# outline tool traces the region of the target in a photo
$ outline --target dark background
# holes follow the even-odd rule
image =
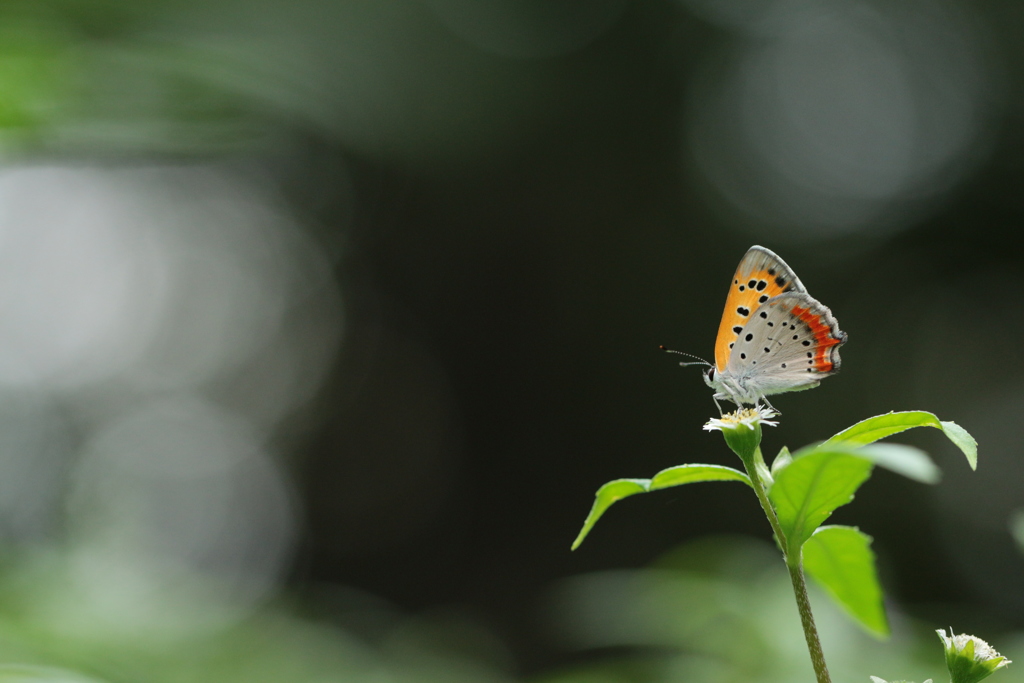
[[[680,541],[713,532],[768,535],[755,501],[719,484],[693,487],[628,501],[606,516],[579,552],[566,552],[599,484],[616,477],[646,476],[682,461],[734,464],[718,438],[699,429],[716,412],[697,370],[682,369],[656,349],[660,343],[710,358],[729,276],[749,244],[763,244],[783,255],[815,296],[832,308],[849,336],[842,373],[813,392],[780,397],[781,426],[765,435],[768,452],[821,439],[862,418],[890,410],[929,409],[970,429],[980,441],[981,467],[975,476],[940,434],[909,434],[900,440],[929,449],[947,473],[938,493],[881,471],[836,518],[874,535],[888,594],[912,611],[940,601],[981,605],[1011,626],[1021,627],[1020,557],[1014,553],[1006,519],[1021,501],[1019,465],[998,475],[993,430],[1013,428],[997,415],[1020,401],[1021,355],[1012,339],[1024,322],[1016,302],[1024,274],[1019,256],[1022,180],[1014,39],[1009,5],[989,4],[973,20],[987,19],[985,45],[974,45],[997,84],[986,87],[973,139],[955,183],[881,201],[877,216],[841,230],[809,222],[801,229],[735,217],[687,160],[693,71],[734,46],[737,38],[669,3],[630,5],[606,33],[580,51],[519,67],[558,80],[559,97],[515,146],[466,166],[405,169],[373,162],[356,166],[357,209],[340,275],[346,287],[351,324],[338,371],[323,398],[325,411],[341,407],[312,442],[301,476],[310,514],[305,561],[295,579],[355,584],[415,610],[448,603],[469,605],[510,642],[523,671],[536,671],[559,661],[538,628],[535,598],[553,579],[592,570],[644,565]],[[973,518],[968,499],[950,510],[945,491],[973,479],[972,495],[999,497],[1005,519]],[[451,407],[432,451],[417,435],[431,388]],[[360,482],[361,508],[337,494],[339,481]],[[983,541],[974,526],[990,529]]]
[[[579,659],[550,639],[543,615],[544,595],[557,580],[591,571],[645,566],[682,541],[717,533],[770,537],[755,499],[724,483],[687,487],[625,501],[605,516],[579,551],[568,552],[599,485],[618,477],[645,477],[683,461],[736,465],[718,436],[700,428],[716,411],[698,371],[658,351],[659,344],[710,358],[730,275],[751,243],[779,252],[849,335],[841,373],[812,392],[777,397],[782,424],[765,432],[766,454],[820,440],[861,419],[890,410],[927,409],[968,429],[980,443],[977,474],[937,431],[899,437],[930,452],[946,474],[934,489],[880,471],[834,519],[872,534],[887,596],[909,615],[943,624],[954,613],[959,628],[1024,629],[1024,560],[1013,539],[1014,512],[1024,507],[1018,428],[1024,401],[1024,313],[1021,7],[1010,1],[885,3],[541,2],[506,0],[483,7],[459,0],[360,2],[221,2],[9,4],[1,9],[8,18],[6,129],[11,167],[53,165],[132,174],[135,167],[208,168],[258,181],[326,269],[337,332],[307,391],[258,428],[290,483],[295,525],[275,586],[319,618],[333,619],[338,591],[355,590],[408,615],[450,608],[470,615],[509,649],[510,670],[527,677]],[[99,421],[93,395],[132,404],[140,391],[100,380],[73,390],[37,383],[71,418],[75,444],[88,442]],[[261,366],[249,356],[230,375],[195,384],[204,397],[233,406],[259,401],[261,389],[237,380]],[[295,303],[282,330],[295,334],[328,313]],[[377,628],[338,619],[355,633]]]

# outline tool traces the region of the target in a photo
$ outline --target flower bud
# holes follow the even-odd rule
[[[942,628],[937,632],[944,645],[947,665],[951,678],[951,683],[975,683],[987,677],[995,671],[1008,665],[1010,661],[994,650],[989,644],[977,637],[965,634],[953,635],[951,628],[949,637]]]
[[[708,431],[718,430],[722,432],[727,444],[741,459],[745,463],[753,463],[762,437],[761,424],[776,426],[777,422],[770,420],[776,414],[767,407],[758,406],[754,408],[744,408],[724,415],[719,419],[711,419],[704,425],[704,429]]]

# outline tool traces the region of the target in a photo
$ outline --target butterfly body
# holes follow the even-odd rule
[[[768,395],[809,389],[817,386],[821,379],[836,373],[840,366],[839,347],[848,340],[829,309],[808,294],[802,283],[780,257],[764,247],[755,246],[750,248],[740,263],[733,278],[716,342],[714,365],[705,376],[705,382],[716,391],[713,398],[729,400],[738,405],[757,404]]]

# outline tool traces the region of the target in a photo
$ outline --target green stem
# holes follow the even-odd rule
[[[754,462],[763,460],[759,446],[750,462],[743,458],[743,462],[756,494],[782,549],[792,583],[809,653],[818,683],[831,683],[807,593],[806,584],[799,555],[794,558],[789,555],[784,534],[775,511],[768,498]]]
[[[787,556],[787,563],[795,594],[807,645],[818,683],[830,683],[830,678],[810,605],[804,576],[800,559],[791,562]]]

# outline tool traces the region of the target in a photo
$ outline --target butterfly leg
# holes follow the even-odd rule
[[[723,411],[719,400],[727,400],[735,403],[737,407],[736,410],[741,410],[743,405],[741,402],[736,396],[726,390],[726,391],[714,393],[712,397],[715,404],[718,409],[721,417],[725,414]]]
[[[765,396],[762,396],[761,399],[767,407],[777,414],[781,414],[781,412],[771,404]]]
[[[740,405],[735,397],[731,393],[723,392],[716,392],[712,397],[721,417],[725,414],[719,401],[720,400],[726,400],[734,402],[732,403],[737,403],[738,409]]]

